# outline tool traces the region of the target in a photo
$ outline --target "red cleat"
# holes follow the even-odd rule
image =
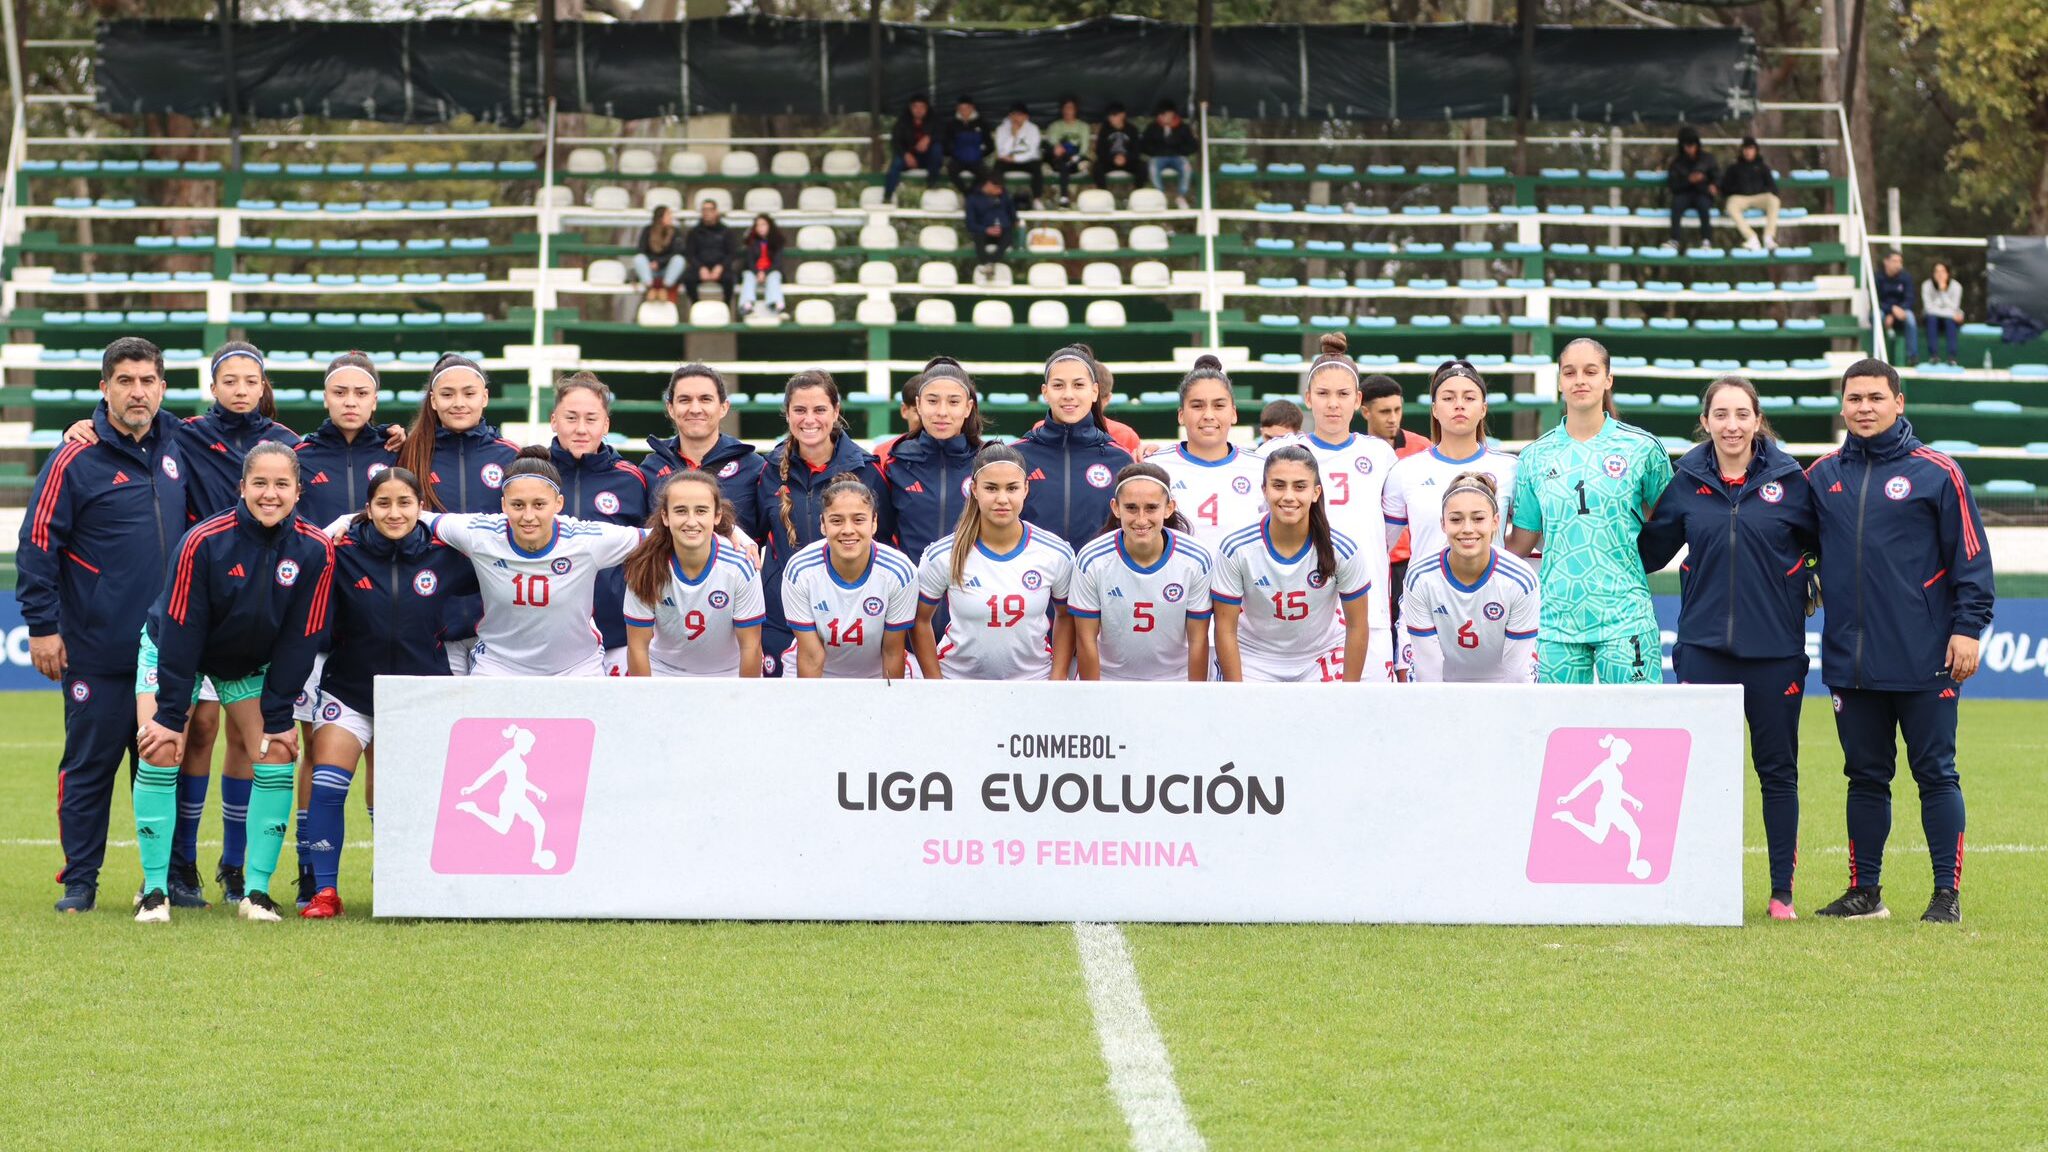
[[[343,912],[343,906],[335,888],[330,887],[320,889],[300,913],[302,918],[319,919],[339,917]]]

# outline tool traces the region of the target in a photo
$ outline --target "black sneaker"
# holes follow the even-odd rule
[[[311,902],[317,891],[313,870],[309,860],[302,860],[299,865],[297,879],[296,907],[303,911]]]
[[[60,913],[81,913],[93,911],[96,903],[96,885],[83,882],[74,882],[66,885],[64,897],[55,903],[54,910]]]
[[[173,907],[204,909],[209,907],[195,863],[172,864],[168,878],[168,897]]]
[[[240,866],[230,867],[223,864],[217,868],[216,881],[221,885],[224,903],[237,903],[244,899],[245,889],[244,869]]]
[[[1956,923],[1960,922],[1959,894],[1957,889],[1944,887],[1935,889],[1928,905],[1921,918],[1922,923]]]
[[[1875,919],[1888,918],[1891,914],[1881,899],[1881,885],[1850,887],[1840,898],[1813,913],[1818,916],[1847,919]]]

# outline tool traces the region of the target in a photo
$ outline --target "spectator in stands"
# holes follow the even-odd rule
[[[1263,443],[1283,437],[1297,435],[1302,431],[1304,418],[1301,408],[1291,400],[1281,399],[1272,401],[1262,409],[1259,420],[1259,441]]]
[[[1152,182],[1163,191],[1167,172],[1175,173],[1177,180],[1176,204],[1181,210],[1189,207],[1187,198],[1191,175],[1191,159],[1198,147],[1195,135],[1182,118],[1176,105],[1170,101],[1162,101],[1151,124],[1144,131],[1140,146],[1142,153],[1148,157]]]
[[[1118,102],[1107,105],[1104,121],[1097,131],[1090,166],[1096,188],[1106,188],[1109,174],[1120,172],[1129,175],[1137,187],[1146,184],[1145,170],[1140,162],[1138,133],[1130,126],[1124,106]]]
[[[966,225],[975,249],[978,273],[981,268],[997,265],[1004,260],[1012,241],[1017,219],[1015,208],[1005,191],[1000,174],[992,171],[982,178],[980,187],[968,196],[966,204]]]
[[[1029,108],[1021,101],[1012,105],[1004,121],[997,126],[994,135],[995,151],[994,174],[1005,179],[1010,172],[1024,172],[1031,180],[1031,200],[1023,205],[1028,208],[1042,198],[1044,189],[1043,142],[1040,130],[1029,118]]]
[[[994,144],[987,126],[979,116],[972,96],[962,95],[957,102],[955,117],[946,123],[941,132],[939,144],[946,172],[963,195],[980,182],[980,178],[994,150]]]
[[[1883,330],[1887,332],[1897,331],[1909,366],[1917,365],[1919,356],[1917,320],[1911,306],[1914,300],[1914,281],[1904,269],[1903,255],[1895,250],[1885,257],[1880,274],[1876,277],[1876,289]]]
[[[785,238],[768,213],[761,213],[756,217],[741,244],[740,262],[741,272],[739,303],[740,315],[745,316],[754,310],[758,293],[764,296],[767,309],[778,315],[784,311],[783,278],[780,266]]]
[[[921,169],[926,173],[928,184],[936,181],[941,175],[944,158],[938,146],[934,127],[931,122],[929,98],[922,92],[911,98],[892,130],[891,144],[892,158],[885,176],[884,197],[892,204],[903,175],[911,169]]]
[[[675,287],[684,274],[684,260],[678,244],[678,231],[673,222],[672,211],[668,205],[656,205],[650,222],[640,233],[632,263],[637,277],[649,299],[665,296],[673,298]]]
[[[1945,261],[1935,261],[1928,280],[1921,284],[1921,296],[1927,339],[1927,349],[1930,359],[1937,358],[1940,341],[1945,333],[1948,348],[1947,362],[1957,366],[1959,329],[1964,320],[1962,308],[1962,287],[1952,279],[1951,270]]]
[[[1745,249],[1776,248],[1776,228],[1781,204],[1772,167],[1762,159],[1756,138],[1746,135],[1741,142],[1738,160],[1730,165],[1721,177],[1720,190],[1724,197],[1723,210],[1742,238]],[[1759,207],[1765,214],[1765,229],[1761,244],[1753,228],[1745,218],[1746,210]]]
[[[1070,95],[1060,98],[1060,117],[1043,131],[1047,164],[1058,178],[1060,187],[1060,207],[1071,207],[1071,179],[1083,168],[1092,130],[1080,117],[1077,98]]]
[[[1716,194],[1717,167],[1711,156],[1703,150],[1698,132],[1688,125],[1680,129],[1678,137],[1678,152],[1669,164],[1667,181],[1671,194],[1670,219],[1670,242],[1672,247],[1683,248],[1683,220],[1686,212],[1698,212],[1702,246],[1712,246],[1711,218]]]
[[[731,300],[737,278],[735,242],[730,230],[722,222],[717,202],[708,198],[701,203],[699,223],[684,236],[682,250],[685,264],[681,288],[692,304],[696,303],[701,285],[708,282],[719,283],[726,299]]]

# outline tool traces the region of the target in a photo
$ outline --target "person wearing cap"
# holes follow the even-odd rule
[[[944,158],[937,145],[936,132],[931,120],[929,96],[921,92],[912,96],[893,127],[891,137],[891,161],[885,175],[884,199],[892,204],[902,178],[909,170],[920,169],[926,173],[928,185],[937,181],[941,175]]]
[[[1741,142],[1738,158],[1722,173],[1719,188],[1724,198],[1723,212],[1742,237],[1745,249],[1776,248],[1776,229],[1781,205],[1773,170],[1762,158],[1755,136],[1745,136]],[[1765,212],[1765,229],[1761,243],[1745,215],[1752,207]]]
[[[1703,149],[1698,131],[1687,125],[1678,134],[1678,151],[1667,168],[1667,184],[1671,194],[1670,219],[1670,242],[1673,247],[1683,247],[1683,219],[1687,212],[1697,212],[1699,219],[1702,246],[1712,246],[1711,220],[1717,189],[1718,172],[1715,161]]]
[[[1028,176],[1031,184],[1031,200],[1022,206],[1029,208],[1044,196],[1044,170],[1042,161],[1043,139],[1040,130],[1030,119],[1027,105],[1018,101],[1011,106],[1006,117],[997,127],[994,134],[995,158],[993,172],[1000,182],[1013,172],[1021,172]]]

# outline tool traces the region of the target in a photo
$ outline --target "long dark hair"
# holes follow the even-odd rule
[[[979,451],[983,444],[984,425],[977,387],[974,381],[961,364],[952,357],[940,355],[931,357],[920,374],[917,394],[921,395],[923,388],[935,380],[946,380],[958,383],[965,389],[970,405],[970,412],[963,421],[961,432],[969,447]]]
[[[970,494],[955,527],[955,538],[950,558],[950,585],[961,586],[964,579],[964,566],[972,550],[982,537],[982,517],[978,500],[973,497],[970,485]],[[1021,453],[1005,444],[988,444],[977,453],[972,466],[970,480],[987,467],[997,464],[1012,464],[1027,476],[1027,496],[1029,467]]]
[[[1090,409],[1090,414],[1097,428],[1106,430],[1106,409],[1113,386],[1113,379],[1108,370],[1101,364],[1090,346],[1085,343],[1077,342],[1062,347],[1048,357],[1045,364],[1046,377],[1049,381],[1051,365],[1062,360],[1077,360],[1083,363],[1097,387],[1097,395]]]
[[[1338,563],[1334,546],[1331,527],[1321,489],[1320,469],[1312,453],[1300,444],[1286,444],[1274,449],[1265,456],[1262,478],[1269,476],[1276,464],[1285,463],[1297,464],[1307,468],[1317,485],[1319,495],[1309,511],[1308,533],[1317,557],[1316,569],[1327,581],[1336,579]]]
[[[426,499],[425,489],[418,476],[406,468],[393,466],[385,468],[372,478],[369,484],[363,507],[355,512],[348,523],[351,529],[369,522],[369,506],[381,488],[392,483],[400,483],[411,489],[418,501],[424,506]]]
[[[460,368],[474,371],[484,383],[488,403],[489,378],[475,361],[458,353],[446,353],[438,359],[430,372],[427,385],[421,394],[420,406],[398,455],[397,465],[404,467],[419,477],[429,478],[423,497],[423,505],[430,511],[445,511],[445,506],[439,499],[431,480],[437,437],[442,425],[433,403],[433,381],[446,370]]]
[[[1122,528],[1117,509],[1116,495],[1127,480],[1138,479],[1148,480],[1159,484],[1171,503],[1171,479],[1162,467],[1145,461],[1139,461],[1125,466],[1118,471],[1111,487],[1112,497],[1106,519],[1095,535],[1100,536]],[[1184,533],[1192,532],[1191,524],[1177,508],[1166,518],[1165,527]]]
[[[666,578],[666,564],[674,549],[673,536],[665,521],[667,494],[678,483],[702,485],[711,493],[716,510],[713,531],[715,537],[725,537],[733,531],[735,520],[734,509],[715,478],[701,470],[687,469],[670,474],[658,487],[646,525],[647,534],[622,563],[627,588],[645,605],[659,603]],[[718,540],[713,539],[712,548],[715,557]]]
[[[1603,410],[1607,416],[1615,415],[1614,385],[1611,366],[1611,355],[1604,345],[1589,337],[1580,337],[1570,341],[1558,353],[1558,359],[1561,364],[1563,356],[1576,347],[1583,345],[1591,347],[1602,361],[1603,369],[1609,376],[1609,387],[1603,395]]]
[[[833,406],[841,412],[831,432],[831,442],[835,450],[845,429],[841,395],[831,375],[821,369],[806,369],[791,376],[785,387],[782,409],[786,418],[794,396],[798,391],[815,388],[823,390]],[[792,433],[783,441],[783,451],[779,466],[779,518],[789,546],[795,547],[801,540],[793,521],[793,502],[789,485],[793,461],[799,456],[800,451]]]
[[[1777,435],[1762,410],[1758,391],[1752,382],[1742,376],[1722,376],[1709,384],[1702,394],[1700,424],[1695,438],[1702,441],[1708,439],[1705,421],[1716,393],[1728,387],[1745,393],[1758,417],[1757,433],[1752,445],[1760,452],[1763,445],[1767,440],[1776,439]]]
[[[1461,378],[1469,380],[1477,386],[1481,393],[1482,412],[1476,431],[1476,438],[1483,448],[1490,435],[1486,413],[1484,409],[1488,407],[1487,385],[1476,368],[1468,360],[1454,359],[1439,365],[1432,377],[1429,394],[1432,406],[1430,421],[1430,439],[1433,444],[1442,444],[1443,430],[1436,418],[1433,409],[1438,388],[1449,380]]]

